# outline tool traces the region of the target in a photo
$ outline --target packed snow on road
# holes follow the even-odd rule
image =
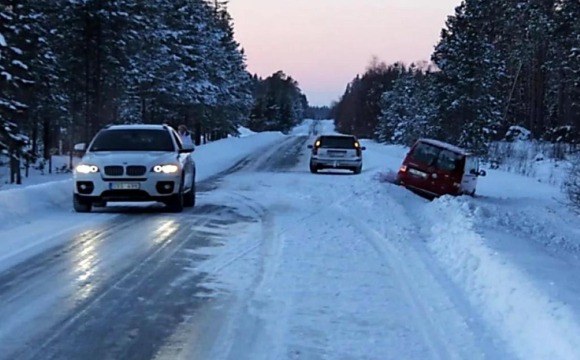
[[[499,170],[488,170],[488,176],[480,180],[477,197],[442,197],[431,202],[383,179],[397,171],[409,149],[362,140],[365,149],[363,174],[326,170],[315,175],[309,172],[310,149],[318,134],[335,134],[332,121],[307,121],[288,134],[241,131],[241,137],[225,139],[199,147],[194,155],[198,171],[198,201],[195,209],[179,214],[167,214],[159,204],[120,204],[89,214],[72,213],[72,180],[67,178],[19,189],[0,190],[0,358],[11,359],[349,359],[580,359],[580,224],[578,216],[567,207],[559,186]]]

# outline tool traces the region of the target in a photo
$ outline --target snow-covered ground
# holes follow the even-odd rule
[[[37,168],[31,166],[29,169],[29,176],[25,177],[25,169],[22,170],[22,185],[9,184],[10,174],[8,166],[0,166],[0,191],[15,189],[33,185],[37,185],[45,183],[65,180],[71,177],[71,173],[62,173],[60,169],[65,169],[69,167],[70,159],[68,156],[53,156],[53,170],[52,174],[49,173],[48,164],[45,166],[44,170],[40,170]],[[73,165],[80,159],[74,158],[73,157]],[[0,163],[7,163],[7,159],[5,157]]]
[[[88,278],[115,268],[115,259],[141,248],[140,237],[145,245],[186,243],[191,236],[200,238],[194,247],[168,251],[166,264],[183,264],[177,275],[163,273],[159,298],[137,300],[138,314],[127,322],[131,327],[138,319],[167,318],[144,311],[150,300],[180,305],[188,298],[174,298],[202,277],[202,299],[209,299],[203,310],[178,318],[176,328],[154,355],[158,359],[416,359],[580,359],[580,218],[566,207],[559,188],[524,176],[492,169],[480,181],[477,198],[443,198],[431,202],[380,179],[398,169],[408,149],[398,146],[384,146],[365,140],[364,172],[358,177],[345,172],[326,171],[314,176],[308,170],[309,151],[306,147],[320,133],[334,133],[332,122],[307,121],[287,136],[275,133],[232,138],[200,147],[195,153],[200,179],[207,179],[239,163],[237,170],[222,178],[216,188],[200,194],[198,208],[217,208],[217,214],[186,214],[176,217],[143,216],[128,217],[127,229],[115,228],[129,237],[119,253],[104,257],[102,269],[83,261]],[[17,194],[12,190],[0,193],[0,212],[24,197],[31,208],[45,209],[33,217],[30,210],[11,219],[27,219],[31,224],[10,229],[0,226],[0,272],[76,232],[82,227],[101,235],[94,225],[120,215],[110,213],[70,215],[70,193],[46,199],[48,189],[32,186]],[[129,280],[145,266],[141,263],[127,274],[128,284],[118,287],[132,296]],[[147,329],[129,327],[132,334],[147,333]],[[162,241],[140,227],[165,235]],[[93,241],[103,247],[111,247],[110,242]],[[78,253],[81,261],[90,249]],[[100,315],[89,308],[91,319]],[[227,221],[233,215],[243,221]],[[213,224],[203,220],[211,215]]]
[[[569,144],[553,144],[545,142],[526,140],[526,141],[504,142],[496,142],[491,144],[489,156],[492,163],[500,170],[532,178],[543,183],[557,186],[561,186],[566,179],[572,162],[577,160],[577,155],[572,155],[575,151]]]
[[[106,213],[96,214],[72,214],[72,181],[69,174],[64,180],[44,182],[37,185],[25,186],[4,191],[0,191],[0,255],[0,270],[40,252],[51,246],[55,246],[66,234],[72,234],[80,229],[109,221],[116,215]],[[229,138],[204,145],[197,148],[194,156],[198,170],[197,180],[202,181],[229,169],[248,156],[264,150],[282,141],[285,137],[280,133],[263,133],[241,138]]]
[[[488,177],[481,179],[478,198],[445,198],[430,202],[392,185],[380,182],[380,174],[397,171],[406,152],[406,148],[365,141],[365,171],[358,177],[336,174],[312,175],[307,172],[308,151],[303,149],[299,166],[284,172],[267,174],[241,173],[227,178],[220,190],[209,195],[208,201],[219,203],[233,195],[249,199],[262,215],[262,222],[245,232],[227,235],[222,248],[199,251],[210,259],[194,270],[212,273],[215,281],[207,285],[235,295],[229,305],[230,313],[223,322],[219,348],[209,356],[216,359],[277,359],[308,358],[355,359],[580,359],[580,272],[577,255],[580,236],[579,218],[563,205],[559,188],[516,174],[491,170]],[[311,134],[311,124],[303,124],[294,134]],[[331,124],[319,124],[323,132],[332,132]]]

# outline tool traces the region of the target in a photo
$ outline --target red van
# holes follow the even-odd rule
[[[398,173],[396,183],[409,189],[431,197],[437,197],[445,195],[475,195],[478,178],[486,176],[486,172],[479,169],[479,158],[460,148],[440,141],[429,139],[421,139],[412,147]]]

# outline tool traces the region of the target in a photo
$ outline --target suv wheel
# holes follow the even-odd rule
[[[78,213],[87,213],[91,212],[92,208],[92,203],[89,201],[82,199],[83,198],[76,194],[73,197],[73,204],[74,210]]]
[[[353,169],[354,174],[361,174],[362,170],[362,165],[361,165],[358,167]]]
[[[184,199],[185,195],[183,192],[183,179],[182,181],[179,193],[172,195],[168,201],[167,200],[166,205],[169,211],[173,213],[179,213],[183,212],[184,208]]]
[[[183,201],[184,207],[191,207],[189,208],[195,207],[196,199],[196,186],[195,179],[194,179],[190,190],[188,193],[184,194],[184,199]]]
[[[178,194],[170,196],[172,197],[166,203],[169,212],[175,213],[179,213],[183,212],[184,208],[184,195],[181,193]]]

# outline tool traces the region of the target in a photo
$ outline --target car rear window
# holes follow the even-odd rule
[[[438,147],[425,143],[419,143],[415,148],[412,154],[413,159],[426,164],[429,166],[433,166],[439,170],[453,172],[461,169],[461,163],[464,156],[451,151],[442,149]]]
[[[320,139],[321,143],[320,147],[323,148],[347,149],[355,149],[355,139],[351,137],[323,137]]]
[[[169,132],[162,130],[106,130],[99,133],[91,146],[90,151],[94,152],[105,151],[158,151],[169,152],[174,151],[174,145]]]

